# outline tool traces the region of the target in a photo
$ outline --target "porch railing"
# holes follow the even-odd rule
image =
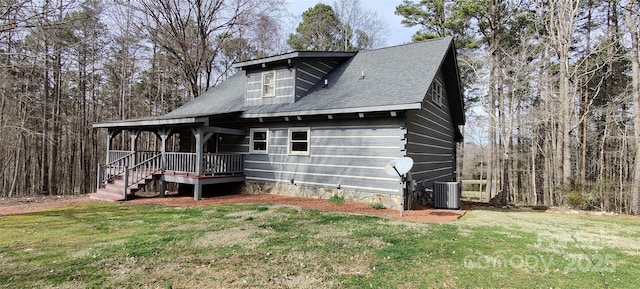
[[[196,157],[196,153],[176,152],[165,152],[165,164],[164,169],[168,171],[178,172],[183,173],[195,173],[197,164]]]
[[[243,172],[243,155],[239,154],[228,154],[208,153],[204,153],[202,163],[202,173],[214,175],[217,174],[234,174]],[[196,173],[199,164],[195,153],[173,152],[165,152],[166,160],[165,170],[182,173]]]
[[[103,185],[116,179],[117,177],[122,176],[125,183],[123,195],[125,199],[129,187],[161,169],[161,152],[130,152],[126,154],[121,154],[118,150],[120,157],[115,159],[104,165],[98,164],[97,173],[97,189],[100,189]],[[142,161],[134,165],[134,160],[137,159],[142,160]]]
[[[127,192],[129,187],[154,174],[160,170],[161,166],[161,154],[158,152],[153,152],[156,154],[146,154],[149,158],[142,161],[129,169],[125,170],[124,174],[125,186],[123,196],[126,200]]]
[[[194,174],[198,171],[198,166],[202,166],[202,175],[236,174],[244,172],[243,163],[243,155],[239,154],[230,154],[204,153],[201,162],[197,161],[196,153],[176,152],[165,152],[164,157],[164,165],[162,162],[162,154],[158,152],[143,151],[139,152],[110,151],[109,156],[116,158],[104,165],[98,165],[97,190],[105,184],[112,181],[119,176],[124,176],[124,180],[126,180],[125,195],[128,187],[138,182],[152,174],[159,171],[169,171],[181,173]]]
[[[131,151],[119,150],[109,150],[108,153],[108,158],[107,163],[109,163],[115,160],[120,159],[125,156],[131,155],[132,153]]]
[[[120,159],[126,156],[130,157],[129,165],[134,165],[134,164],[151,158],[155,156],[159,152],[155,151],[136,151],[135,154],[131,151],[119,150],[109,150],[108,157],[108,163],[114,160]]]
[[[230,174],[241,173],[244,171],[243,166],[243,155],[239,154],[227,154],[205,153],[203,158],[204,174]]]
[[[136,163],[140,163],[146,160],[156,157],[157,155],[162,154],[158,151],[136,151],[135,158]]]
[[[98,174],[97,181],[97,190],[104,184],[113,180],[117,177],[125,173],[131,162],[134,153],[130,152],[126,154],[120,154],[120,157],[116,158],[104,165],[98,163],[98,167],[97,174]]]

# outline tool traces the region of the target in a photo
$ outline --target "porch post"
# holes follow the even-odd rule
[[[105,164],[109,164],[110,162],[110,152],[111,142],[113,138],[114,131],[112,129],[108,129],[106,147],[106,153]]]
[[[165,176],[163,173],[160,177],[159,181],[160,183],[159,193],[159,197],[165,197],[166,185]]]
[[[202,187],[203,187],[199,180],[197,180],[195,185],[194,183],[194,200],[198,201],[201,200],[202,194]]]
[[[202,167],[203,153],[204,127],[199,127],[192,131],[194,133],[196,144],[196,175],[198,176],[202,175]],[[198,180],[194,187],[194,200],[199,201],[202,195],[202,186]]]
[[[131,162],[128,167],[132,167],[136,165],[136,154],[135,156],[137,139],[138,138],[140,131],[138,130],[134,130],[136,131],[132,131],[130,137],[130,148],[131,153],[134,153],[131,158]]]
[[[121,129],[117,129],[109,128],[107,133],[106,152],[105,164],[109,164],[112,160],[110,158],[110,152],[112,144],[113,139],[120,133],[123,131]]]
[[[171,133],[171,129],[161,129],[163,130],[158,130],[158,134],[161,140],[161,169],[163,172],[166,168],[166,146],[167,140]]]
[[[193,132],[195,137],[196,145],[196,173],[198,176],[202,175],[202,170],[203,148],[203,144],[204,136],[203,127],[198,127],[200,128],[196,128]]]
[[[171,130],[172,129],[162,129],[164,130],[159,130],[158,133],[161,139],[161,167],[160,169],[163,174],[166,169],[166,142],[170,134]],[[159,181],[160,181],[160,191],[159,193],[160,197],[165,197],[166,183],[164,179],[164,176],[162,176]]]

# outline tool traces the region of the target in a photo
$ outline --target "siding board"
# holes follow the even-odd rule
[[[296,65],[296,70],[295,77],[298,81],[296,82],[295,95],[297,97],[304,97],[311,88],[322,81],[325,76],[339,64],[337,60],[328,60],[320,61],[316,59],[306,59],[308,60],[303,60]]]
[[[296,183],[332,187],[339,185],[346,189],[364,188],[368,191],[398,194],[398,179],[385,173],[384,167],[389,161],[402,156],[405,143],[404,137],[406,132],[403,128],[404,122],[398,118],[383,118],[379,119],[354,119],[303,121],[289,121],[291,122],[253,124],[249,127],[269,128],[269,155],[249,154],[245,155],[245,175],[248,180],[257,180],[279,182],[294,179]],[[288,155],[288,131],[289,127],[310,127],[310,143],[308,156],[298,156]],[[243,142],[248,142],[248,137]]]
[[[432,187],[433,181],[450,181],[455,179],[455,157],[454,126],[449,111],[449,105],[446,90],[443,90],[444,97],[442,106],[434,103],[431,99],[430,93],[427,93],[421,110],[409,112],[407,116],[407,156],[414,158],[414,165],[411,171],[413,177],[420,185],[420,190],[426,187]],[[436,77],[442,81],[442,74],[439,72]]]
[[[276,79],[275,96],[271,97],[262,97],[262,71],[247,74],[247,78],[245,96],[245,106],[265,105],[274,104],[293,103],[295,100],[294,91],[295,93],[294,71],[291,69],[283,68],[281,69],[276,69]]]

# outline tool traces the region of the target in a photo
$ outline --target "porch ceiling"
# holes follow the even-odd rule
[[[248,135],[246,134],[248,133],[243,130],[226,128],[221,127],[217,127],[205,126],[205,128],[204,128],[206,132],[210,132],[223,134],[234,135],[238,135],[243,136]]]
[[[104,128],[127,129],[141,129],[156,128],[166,126],[188,125],[192,125],[196,124],[208,126],[209,121],[208,117],[185,117],[183,118],[174,118],[170,119],[156,118],[146,118],[125,120],[113,121],[102,122],[93,124],[93,128]]]
[[[176,118],[170,119],[154,118],[136,119],[117,121],[110,121],[93,124],[93,128],[102,128],[115,129],[116,131],[129,130],[145,130],[152,131],[163,128],[188,127],[203,127],[205,132],[209,132],[232,135],[239,135],[243,136],[248,134],[243,130],[220,127],[213,127],[208,125],[209,121],[209,117],[186,117],[184,118]]]

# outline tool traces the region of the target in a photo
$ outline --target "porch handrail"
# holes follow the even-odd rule
[[[124,156],[132,153],[132,151],[128,150],[110,150],[112,149],[108,150],[108,156],[107,154],[108,159],[107,159],[106,163],[108,163],[116,159],[118,159]]]
[[[124,165],[128,165],[128,160],[131,156],[135,154],[135,152],[131,152],[121,157],[116,159],[116,160],[111,161],[108,163],[104,165],[107,166],[111,166],[126,159],[127,159],[127,163]]]
[[[98,163],[97,175],[97,190],[101,188],[106,183],[112,181],[119,176],[124,176],[125,184],[125,198],[127,189],[129,186],[145,178],[154,172],[161,169],[161,152],[154,152],[146,151],[140,156],[144,156],[146,159],[137,164],[133,165],[131,163],[135,155],[141,152],[131,152],[104,165]]]
[[[204,153],[199,161],[197,158],[197,154],[188,152],[165,152],[164,155],[160,152],[150,152],[131,152],[104,165],[98,164],[97,191],[106,183],[109,182],[120,176],[124,176],[125,184],[124,194],[125,198],[130,186],[137,183],[151,175],[160,171],[171,171],[181,173],[193,174],[197,172],[197,167],[201,166],[203,175],[239,174],[244,172],[243,163],[244,155],[238,154]],[[144,158],[144,160],[132,166],[134,158]]]
[[[113,180],[118,176],[126,172],[130,158],[136,153],[132,152],[107,163],[103,165],[98,163],[97,174],[97,185],[96,190],[100,189],[102,185]]]
[[[139,163],[132,167],[125,170],[124,175],[125,185],[123,195],[124,199],[128,198],[127,197],[127,192],[129,187],[148,177],[159,171],[161,166],[161,152],[154,152],[155,154],[151,157]]]

